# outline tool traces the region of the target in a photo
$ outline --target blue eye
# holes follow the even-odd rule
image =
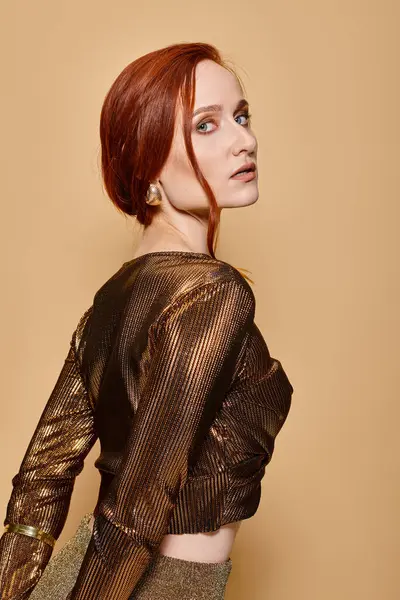
[[[247,120],[247,125],[249,125],[251,117],[251,116],[249,112],[245,112],[237,116],[240,117],[245,117]]]
[[[197,130],[201,133],[208,133],[208,131],[200,130],[200,126],[201,127],[208,124],[209,123],[214,122],[212,121],[208,121],[201,123],[197,128]]]

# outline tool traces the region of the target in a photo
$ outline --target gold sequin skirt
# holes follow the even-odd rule
[[[231,559],[221,563],[211,563],[191,561],[159,554],[156,555],[131,595],[130,600],[224,600],[226,586],[232,567]],[[85,554],[91,538],[90,521],[93,513],[87,513],[82,519],[74,535],[50,560],[37,584],[30,595],[30,600],[67,600],[76,580]]]

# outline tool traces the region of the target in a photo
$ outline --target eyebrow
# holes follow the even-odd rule
[[[211,105],[200,107],[194,111],[193,116],[194,117],[198,114],[202,112],[215,112],[222,111],[223,107],[219,104],[215,104]],[[236,111],[246,106],[248,106],[248,102],[247,100],[243,98],[238,103],[235,110]]]

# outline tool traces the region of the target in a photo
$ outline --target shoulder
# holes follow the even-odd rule
[[[193,270],[194,277],[189,281],[183,278],[183,285],[178,289],[169,303],[160,314],[157,322],[158,326],[180,312],[192,309],[196,310],[200,308],[206,313],[207,311],[218,312],[226,315],[227,311],[233,319],[240,313],[245,314],[248,319],[253,319],[255,310],[255,299],[253,291],[248,282],[238,270],[230,264],[223,261],[215,260],[198,270]]]

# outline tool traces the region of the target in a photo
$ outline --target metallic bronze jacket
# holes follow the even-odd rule
[[[9,526],[0,539],[0,587],[2,600],[27,600],[51,556],[54,542],[59,536],[66,521],[75,480],[97,437],[102,449],[95,463],[101,475],[93,534],[69,600],[128,600],[166,533],[189,533],[214,531],[222,525],[251,517],[259,506],[263,473],[273,454],[275,439],[289,412],[293,389],[279,361],[272,357],[254,320],[255,299],[250,285],[235,268],[206,254],[176,251],[147,253],[126,263],[96,292],[92,304],[83,314],[74,332],[64,364],[13,482],[4,525]],[[11,530],[14,524],[33,526],[42,532],[35,537]]]

